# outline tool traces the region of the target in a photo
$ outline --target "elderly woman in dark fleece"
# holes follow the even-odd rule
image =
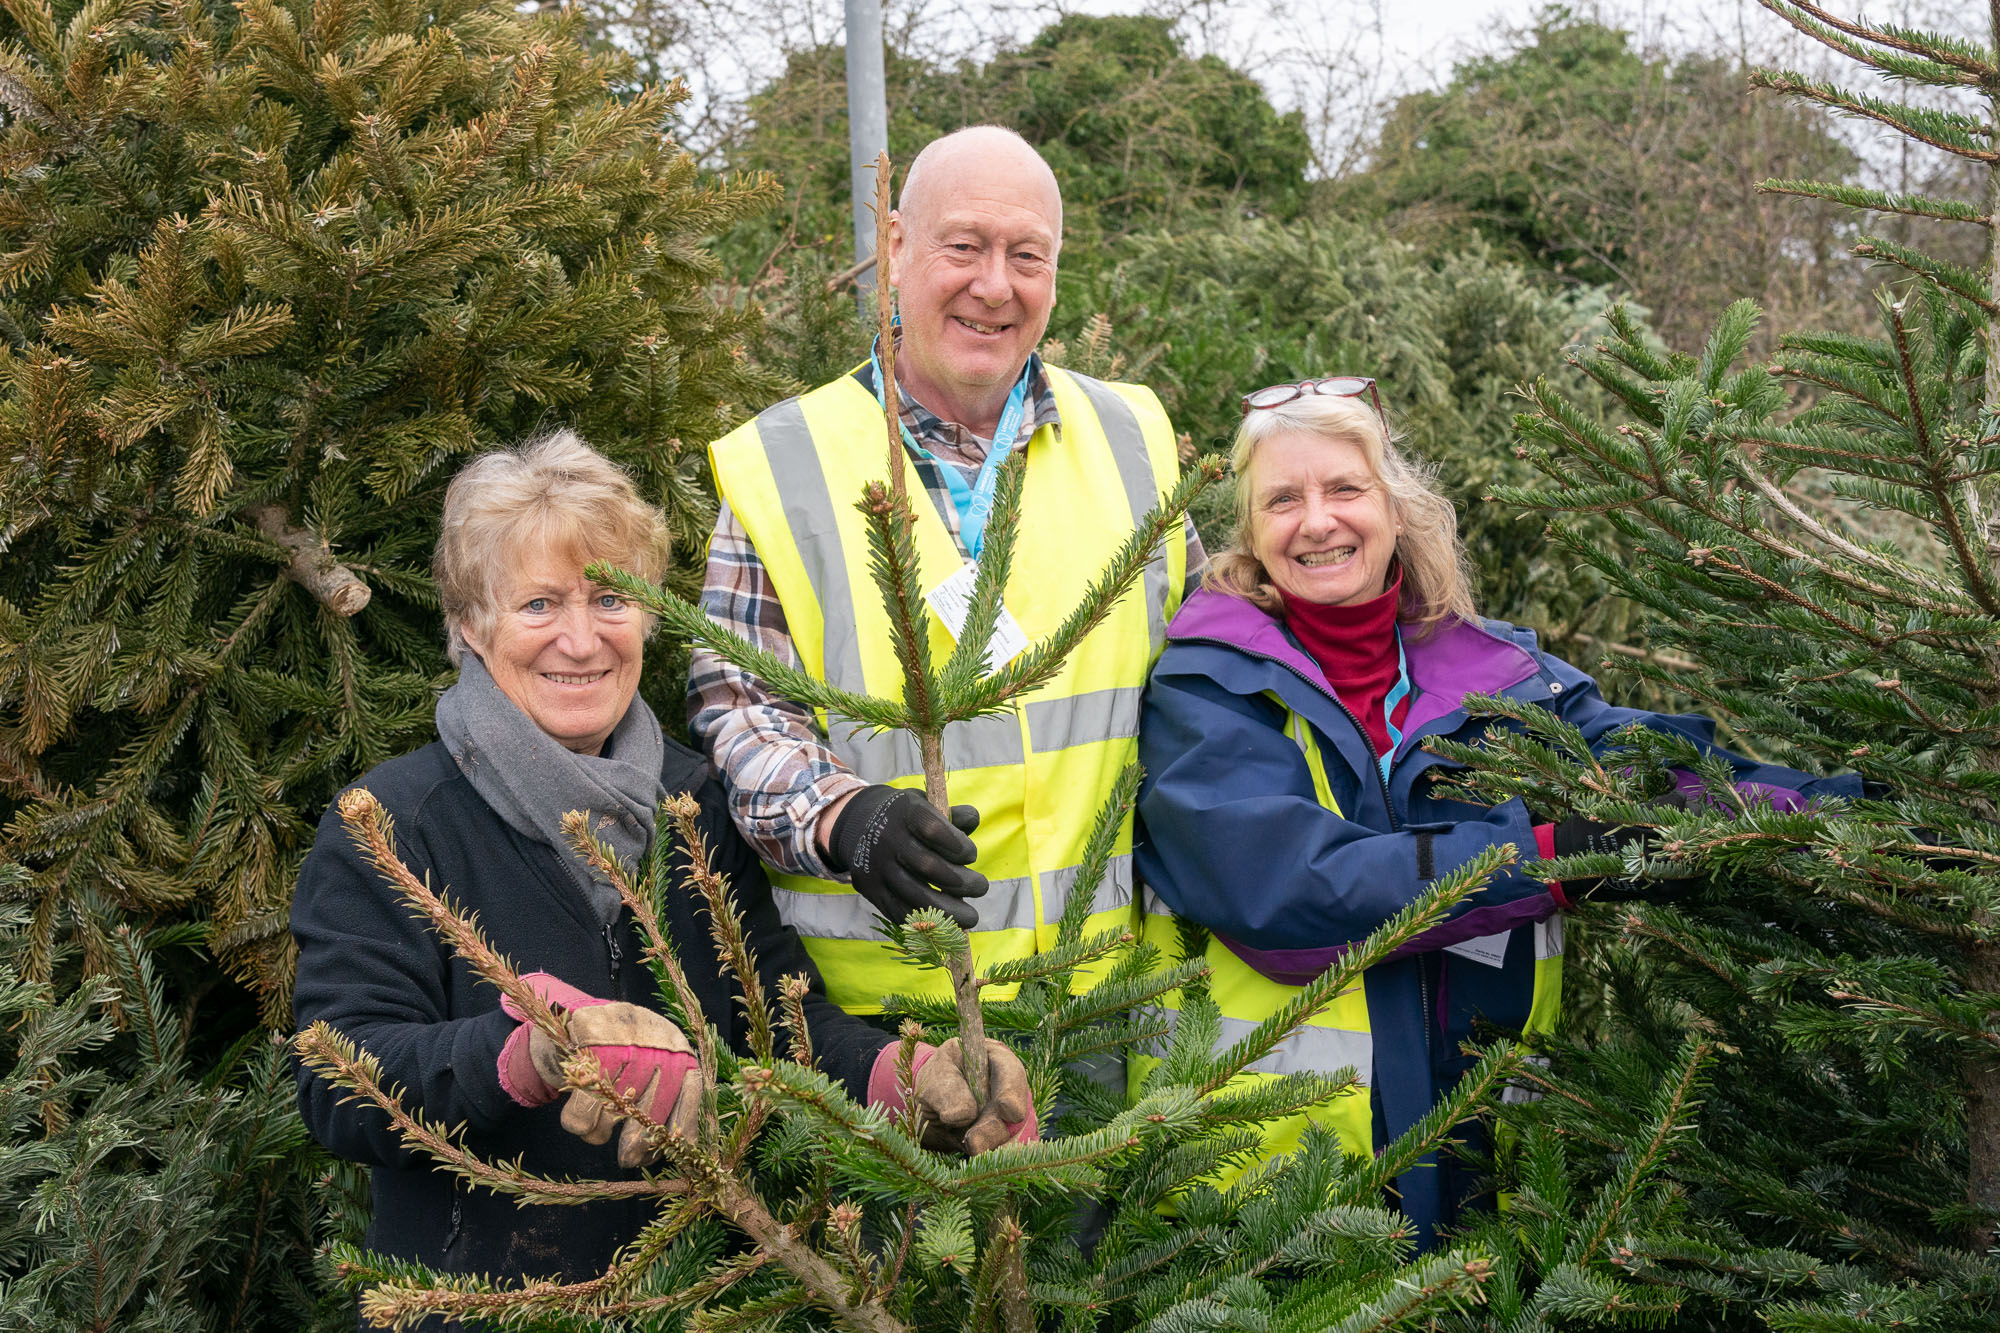
[[[1139,870],[1147,886],[1146,938],[1178,957],[1176,914],[1209,928],[1210,994],[1222,1011],[1224,1045],[1278,1011],[1303,985],[1416,898],[1431,881],[1500,843],[1542,859],[1624,846],[1641,833],[1579,818],[1537,824],[1519,799],[1484,808],[1439,782],[1456,767],[1422,746],[1430,736],[1471,743],[1502,722],[1468,713],[1465,696],[1484,692],[1532,703],[1575,725],[1596,746],[1630,723],[1676,734],[1731,762],[1739,787],[1786,809],[1817,795],[1859,795],[1859,782],[1757,764],[1715,748],[1709,719],[1612,707],[1585,673],[1539,649],[1534,631],[1476,615],[1452,505],[1392,442],[1372,379],[1341,377],[1271,387],[1248,396],[1234,451],[1238,532],[1174,619],[1142,706]],[[1266,1134],[1267,1153],[1293,1148],[1309,1120],[1335,1129],[1349,1153],[1364,1157],[1414,1126],[1471,1064],[1460,1048],[1478,1018],[1509,1032],[1552,1028],[1561,997],[1562,909],[1576,895],[1636,891],[1622,882],[1553,885],[1509,868],[1326,1008],[1241,1077],[1355,1068],[1360,1082],[1351,1092]],[[1401,1206],[1425,1237],[1452,1216],[1466,1192],[1449,1162],[1430,1162],[1398,1179]]]
[[[702,1080],[687,1037],[665,1016],[629,910],[559,832],[566,811],[588,810],[597,833],[629,864],[648,853],[658,804],[667,794],[694,793],[714,868],[729,878],[767,994],[786,973],[811,978],[804,1006],[820,1068],[858,1098],[897,1104],[891,1038],[827,1002],[807,953],[777,915],[763,871],[733,827],[703,757],[666,737],[637,690],[651,617],[583,574],[596,559],[657,580],[667,559],[664,523],[622,471],[567,432],[471,462],[449,487],[435,563],[457,681],[436,704],[437,742],[375,768],[359,781],[393,817],[400,857],[477,917],[491,942],[547,998],[568,1010],[570,1033],[659,1125],[683,1122],[700,1102]],[[464,1124],[469,1148],[544,1175],[605,1179],[634,1176],[652,1157],[641,1127],[579,1089],[562,1102],[561,1051],[426,928],[352,845],[335,811],[329,811],[301,871],[291,919],[299,954],[294,1006],[300,1028],[323,1019],[373,1055],[408,1106],[436,1124]],[[373,1166],[370,1248],[443,1271],[572,1281],[600,1273],[649,1218],[644,1200],[526,1207],[439,1170],[400,1140],[384,1114],[301,1069],[298,1099],[308,1127],[334,1153]],[[1036,1131],[1024,1070],[1009,1050],[990,1042],[988,1102],[975,1105],[952,1044],[923,1055],[916,1091],[934,1123],[958,1130],[955,1146],[972,1153]],[[718,973],[699,899],[678,877],[658,911],[709,1022],[740,1050],[746,1033],[736,980]]]

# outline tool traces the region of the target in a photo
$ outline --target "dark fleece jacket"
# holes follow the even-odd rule
[[[560,1100],[538,1109],[522,1109],[501,1090],[496,1058],[514,1023],[499,1007],[500,995],[428,929],[356,851],[335,810],[327,811],[301,872],[290,921],[300,951],[293,1011],[299,1028],[323,1019],[380,1060],[386,1085],[404,1090],[404,1104],[437,1125],[465,1124],[467,1145],[491,1162],[520,1158],[525,1169],[545,1176],[611,1179],[637,1175],[617,1167],[614,1142],[592,1147],[559,1127]],[[548,846],[516,833],[475,793],[440,742],[371,770],[361,781],[393,817],[397,853],[412,870],[473,914],[493,946],[521,972],[546,971],[592,995],[661,1008],[629,911],[612,927],[594,916]],[[335,1154],[373,1166],[369,1248],[449,1272],[575,1280],[597,1274],[648,1219],[651,1204],[634,1200],[520,1208],[513,1198],[466,1185],[404,1147],[378,1108],[346,1102],[344,1093],[301,1067],[298,1104],[313,1135]],[[764,872],[728,819],[722,792],[699,755],[669,739],[661,776],[667,792],[695,792],[713,864],[731,883],[768,996],[781,975],[805,972],[815,983],[805,1008],[819,1067],[859,1099],[886,1034],[830,1004],[800,940],[779,920]],[[677,873],[661,921],[710,1022],[742,1052],[747,1026],[736,985],[721,974],[699,898]],[[685,869],[685,850],[675,847],[675,867]]]

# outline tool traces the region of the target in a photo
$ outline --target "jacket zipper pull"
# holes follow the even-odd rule
[[[606,945],[611,977],[614,983],[618,980],[622,963],[622,953],[615,935],[615,926],[611,923],[606,923],[603,928],[603,932]]]
[[[443,1248],[448,1251],[459,1236],[462,1224],[463,1183],[454,1179],[450,1217],[450,1226]]]

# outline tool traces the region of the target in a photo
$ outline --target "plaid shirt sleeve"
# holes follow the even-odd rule
[[[688,704],[691,730],[723,774],[732,817],[752,849],[767,863],[789,873],[844,880],[826,865],[814,843],[818,817],[830,802],[865,785],[833,755],[811,712],[773,694],[761,679],[730,664],[707,649],[695,648],[691,659]],[[800,666],[779,599],[745,530],[724,501],[709,548],[702,606],[713,620],[790,665]]]
[[[1184,521],[1185,561],[1185,570],[1182,600],[1200,586],[1200,581],[1208,566],[1208,556],[1191,515]]]

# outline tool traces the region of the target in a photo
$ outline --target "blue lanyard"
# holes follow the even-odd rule
[[[1389,750],[1379,760],[1382,779],[1387,784],[1393,760],[1402,740],[1402,733],[1392,720],[1398,705],[1412,693],[1399,625],[1395,630],[1398,653],[1399,680],[1385,698],[1383,706],[1385,727],[1390,738]]]
[[[966,549],[976,561],[983,551],[984,529],[992,512],[1000,467],[1015,449],[1025,413],[1030,371],[1025,365],[1006,402],[986,457],[973,482],[968,484],[958,468],[938,459],[915,440],[902,418],[898,404],[898,422],[904,442],[917,455],[938,465],[960,519],[959,536]],[[870,367],[878,403],[883,401],[882,371],[876,353],[871,349]]]

